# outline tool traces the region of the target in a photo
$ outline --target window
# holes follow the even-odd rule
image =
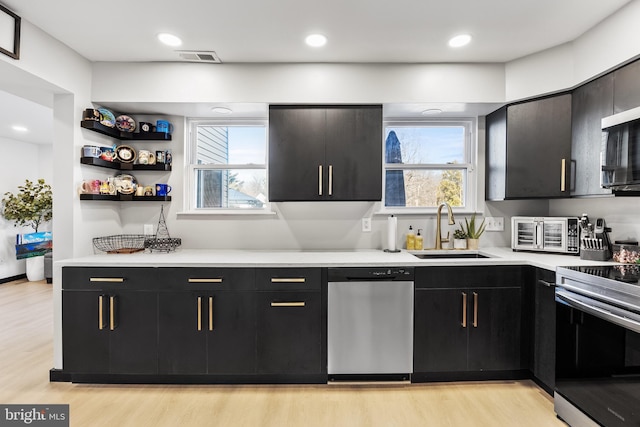
[[[384,155],[384,200],[385,210],[404,211],[419,210],[423,211],[435,208],[442,202],[446,202],[452,207],[464,210],[475,210],[475,181],[474,177],[475,145],[472,141],[473,120],[459,120],[447,121],[421,121],[389,122],[385,123]]]
[[[190,131],[188,153],[189,158],[188,177],[190,198],[188,207],[190,211],[212,212],[221,211],[238,211],[265,210],[267,206],[266,159],[267,145],[267,128],[266,121],[194,121],[189,122]]]

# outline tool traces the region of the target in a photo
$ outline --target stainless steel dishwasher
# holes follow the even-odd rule
[[[328,327],[327,331],[328,345],[328,371],[329,381],[350,380],[409,380],[413,369],[414,268],[383,267],[369,268],[353,267],[355,268],[328,268]]]

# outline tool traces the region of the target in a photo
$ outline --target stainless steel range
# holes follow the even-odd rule
[[[562,267],[557,269],[556,280],[557,323],[556,328],[556,385],[554,397],[556,414],[571,426],[640,426],[640,266],[633,264],[615,265],[580,267]]]

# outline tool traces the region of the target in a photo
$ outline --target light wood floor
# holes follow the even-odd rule
[[[382,426],[386,427],[441,426],[525,426],[537,427],[566,425],[555,417],[552,400],[531,381],[399,385],[232,386],[142,386],[80,385],[65,383],[49,383],[48,377],[52,362],[52,289],[47,283],[18,281],[0,285],[0,404],[70,404],[71,426],[155,426],[220,426],[239,427],[268,426],[289,427],[338,426],[361,427]]]

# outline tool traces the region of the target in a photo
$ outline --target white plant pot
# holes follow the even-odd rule
[[[466,239],[454,239],[454,249],[466,249],[467,247],[467,243]]]
[[[40,281],[45,279],[44,266],[44,256],[38,256],[36,257],[31,257],[26,259],[26,273],[28,281]]]

